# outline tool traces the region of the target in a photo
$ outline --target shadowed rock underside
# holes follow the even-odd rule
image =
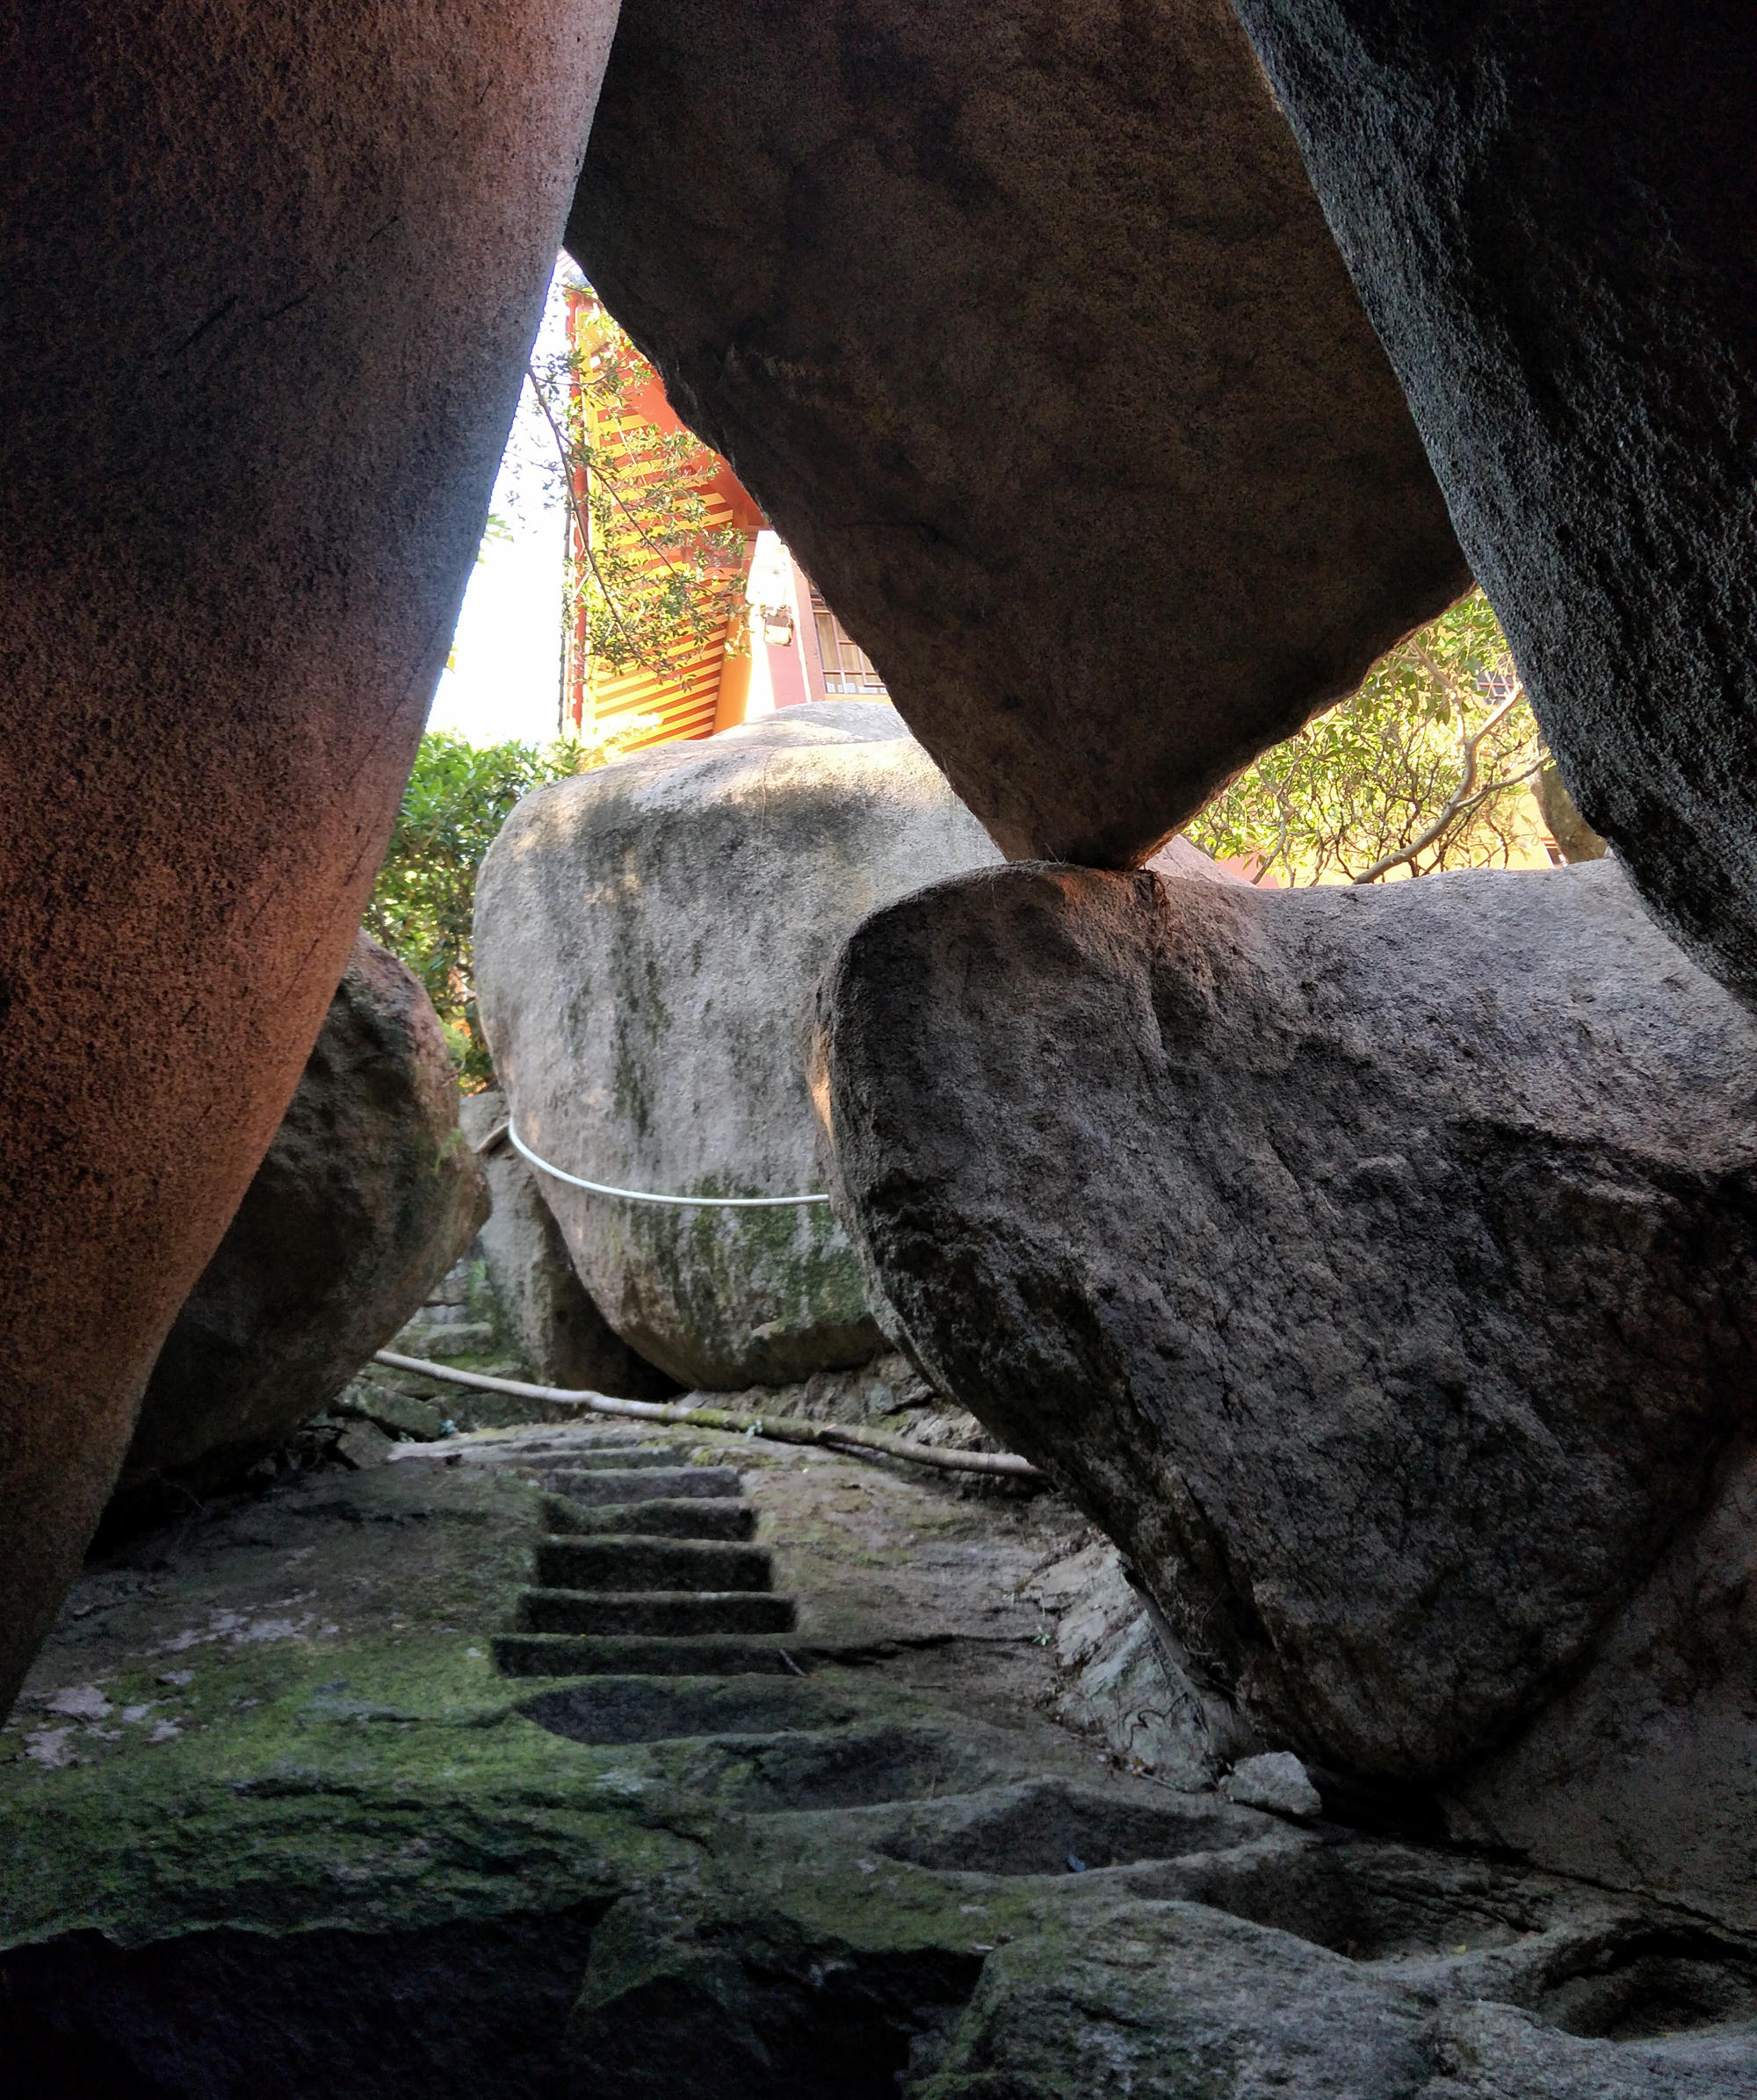
[[[1131,1555],[1192,1653],[1266,1730],[1319,1764],[1398,1785],[1456,1776],[1528,1727],[1703,1511],[1757,1392],[1751,1303],[1757,1262],[1757,1036],[1743,1011],[1655,930],[1611,862],[1537,876],[1470,872],[1377,890],[1279,893],[1031,866],[936,887],[876,914],[857,931],[820,992],[819,1092],[831,1121],[842,1211],[929,1376],[1062,1481]]]
[[[659,368],[678,413],[728,458],[886,678],[896,706],[1004,851],[1120,866],[1140,862],[1241,764],[1356,686],[1375,657],[1465,589],[1470,577],[1406,408],[1341,264],[1287,128],[1225,0],[1119,7],[1111,0],[832,0],[803,11],[791,0],[626,0],[566,240],[609,307]]]

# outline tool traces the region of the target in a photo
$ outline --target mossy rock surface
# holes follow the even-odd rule
[[[362,1476],[336,1475],[223,1519],[170,1569],[117,1570],[78,1683],[49,1685],[72,1658],[61,1648],[39,1670],[5,1737],[21,1753],[0,1769],[0,1926],[9,1945],[93,1928],[121,1945],[218,1926],[271,1931],[411,1929],[603,1898],[694,1849],[608,1759],[541,1728],[517,1711],[527,1692],[495,1678],[487,1638],[524,1576],[539,1496],[524,1481],[385,1465]]]
[[[576,1695],[603,1718],[603,1684],[510,1682],[494,1674],[491,1636],[510,1624],[548,1503],[539,1470],[513,1461],[471,1463],[493,1440],[452,1439],[358,1472],[336,1465],[190,1514],[87,1570],[0,1743],[0,1960],[9,1994],[0,2028],[30,2100],[57,2092],[264,2094],[564,2092],[572,2075],[564,2036],[597,1927],[622,1900],[698,1880],[744,1853],[753,1816],[895,1788],[925,1793],[1014,1779],[1052,1753],[1079,1764],[1087,1747],[1023,1716],[1018,1731],[949,1712],[939,1692],[886,1671],[833,1672],[802,1690],[816,1707],[793,1716],[755,1711],[740,1679],[660,1686],[655,1715],[611,1742],[582,1741],[526,1711]],[[727,1439],[706,1439],[700,1458],[737,1457],[786,1585],[842,1556],[814,1610],[824,1637],[922,1636],[928,1673],[980,1626],[993,1569],[962,1570],[947,1590],[933,1550],[977,1551],[996,1519],[955,1494]],[[1011,1582],[1041,1549],[1031,1512],[1001,1512],[1002,1575]],[[906,1571],[925,1546],[929,1563],[909,1606],[872,1577]],[[836,1510],[884,1508],[856,1537]],[[663,1702],[693,1697],[704,1713],[666,1719]]]
[[[13,2100],[1245,2100],[1286,2090],[1361,2100],[1749,2100],[1757,1949],[1518,1869],[1284,1821],[1119,1772],[1097,1745],[1045,1718],[1054,1673],[1026,1577],[1066,1541],[1066,1508],[994,1501],[854,1462],[708,1436],[684,1459],[734,1463],[806,1642],[874,1660],[794,1675],[501,1680],[489,1662],[554,1499],[543,1483],[546,1428],[419,1447],[360,1473],[333,1467],[192,1517],[88,1570],[1,1743],[0,2044]]]

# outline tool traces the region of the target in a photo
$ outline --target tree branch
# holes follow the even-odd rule
[[[611,501],[620,509],[633,530],[650,552],[687,587],[691,579],[672,562],[661,544],[653,537],[615,487],[614,474],[601,466],[598,479]],[[562,452],[564,465],[572,465],[571,458],[553,417],[545,404],[546,417]],[[542,385],[532,367],[527,363],[527,374],[540,400],[544,401]],[[712,530],[705,525],[688,528],[709,538]]]
[[[1464,770],[1460,780],[1436,818],[1409,844],[1379,859],[1351,880],[1356,886],[1371,883],[1399,864],[1410,863],[1451,827],[1475,789],[1479,745],[1523,697],[1522,683],[1517,682],[1509,696],[1493,711],[1477,731],[1464,740],[1461,753]],[[1428,660],[1424,650],[1416,652]],[[1445,673],[1435,672],[1445,681]]]
[[[927,1446],[882,1432],[837,1423],[821,1423],[786,1416],[762,1415],[680,1403],[646,1403],[607,1396],[588,1389],[550,1388],[464,1370],[383,1350],[373,1360],[392,1368],[482,1390],[647,1421],[696,1426],[788,1443],[818,1445],[856,1454],[869,1452],[943,1470],[1003,1476],[1043,1483],[1046,1476],[1021,1456],[1009,1453],[988,1453]]]
[[[580,539],[582,550],[604,596],[607,612],[629,644],[635,661],[655,676],[663,676],[666,666],[650,662],[638,640],[621,617],[593,552],[589,516],[582,509],[574,486],[575,465],[533,368],[527,363],[526,373],[539,408],[553,438],[563,469],[566,500]]]
[[[1464,709],[1464,696],[1453,675],[1440,664],[1425,645],[1413,639],[1407,646],[1410,653],[1445,689],[1462,716]]]

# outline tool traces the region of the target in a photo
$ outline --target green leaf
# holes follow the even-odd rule
[[[1359,689],[1241,772],[1186,827],[1187,836],[1217,857],[1246,859],[1289,884],[1356,879],[1391,855],[1412,847],[1439,818],[1464,776],[1464,740],[1480,730],[1518,681],[1507,640],[1482,592],[1475,590],[1377,663]],[[1546,755],[1534,719],[1522,696],[1479,745],[1476,784],[1453,819],[1408,864],[1412,873],[1508,863],[1522,777]]]
[[[518,800],[537,786],[600,766],[655,725],[652,718],[640,716],[604,734],[561,740],[546,746],[513,741],[476,748],[452,732],[430,732],[423,736],[364,921],[365,928],[419,976],[442,1021],[464,1085],[471,1091],[490,1082],[493,1067],[476,1011],[473,972],[472,927],[476,877],[485,853]]]

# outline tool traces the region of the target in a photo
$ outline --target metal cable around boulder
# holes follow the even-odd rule
[[[821,1192],[776,1196],[727,1197],[679,1195],[631,1190],[597,1183],[562,1170],[536,1154],[520,1137],[510,1118],[503,1130],[515,1149],[539,1171],[560,1181],[592,1194],[627,1201],[673,1207],[746,1209],[829,1203],[828,1194]]]

